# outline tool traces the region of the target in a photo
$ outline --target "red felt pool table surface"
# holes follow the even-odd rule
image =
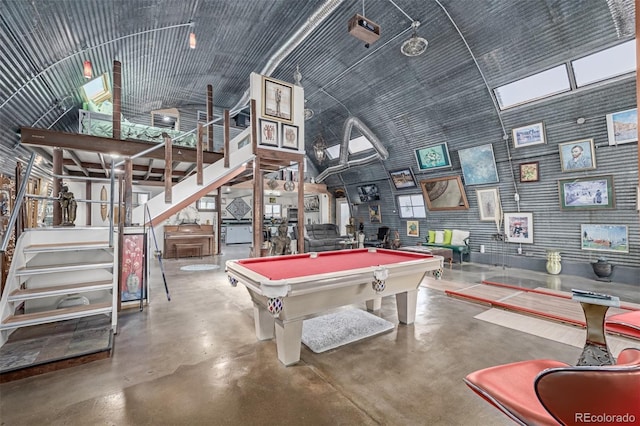
[[[311,258],[310,253],[295,255],[245,259],[238,261],[239,264],[264,277],[271,280],[279,280],[348,270],[376,266],[394,264],[433,257],[432,255],[379,249],[372,251],[361,249],[334,251],[318,253],[316,258]]]

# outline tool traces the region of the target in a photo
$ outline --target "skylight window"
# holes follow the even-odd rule
[[[340,145],[338,144],[339,145],[334,145],[329,147],[325,150],[329,159],[333,160],[338,158],[340,153]]]
[[[359,153],[368,150],[373,149],[373,147],[369,141],[365,136],[360,136],[349,141],[349,152],[352,154]]]
[[[572,64],[578,88],[579,87],[636,71],[636,40],[631,40],[626,42],[573,61]]]
[[[547,97],[570,90],[570,85],[566,66],[564,64],[499,87],[494,90],[495,95],[502,110],[520,104]]]

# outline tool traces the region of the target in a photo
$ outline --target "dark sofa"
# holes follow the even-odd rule
[[[304,241],[304,248],[305,252],[317,252],[335,250],[342,248],[339,242],[345,239],[345,237],[341,237],[337,225],[333,224],[309,224],[305,225],[306,231]]]

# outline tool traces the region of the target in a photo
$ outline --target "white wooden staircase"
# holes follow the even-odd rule
[[[117,325],[117,244],[109,245],[109,228],[98,228],[57,227],[26,230],[17,241],[12,262],[0,303],[0,346],[4,345],[12,332],[20,328],[98,315],[106,315],[110,317],[112,330],[115,334]]]

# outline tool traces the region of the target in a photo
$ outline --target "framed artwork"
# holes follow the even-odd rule
[[[262,116],[275,119],[282,122],[293,123],[293,86],[287,83],[266,77],[263,77]]]
[[[411,221],[407,221],[407,236],[415,237],[419,237],[419,221],[415,220],[409,220]]]
[[[587,209],[606,209],[615,207],[614,198],[614,187],[613,176],[609,175],[607,176],[602,176],[568,179],[562,179],[558,181],[561,208],[564,210]]]
[[[634,142],[638,141],[637,130],[637,108],[627,110],[606,115],[608,138],[609,145],[615,145]]]
[[[121,298],[121,302],[140,300],[145,296],[143,289],[145,284],[144,280],[145,276],[145,258],[146,236],[143,232],[139,234],[123,234],[122,265],[122,272],[120,278]]]
[[[207,195],[196,201],[196,207],[198,211],[212,212],[216,210],[216,197],[212,195],[211,196]]]
[[[422,170],[432,170],[447,167],[451,167],[451,163],[447,145],[448,143],[444,142],[438,144],[414,150],[419,169]]]
[[[281,135],[282,140],[281,143],[281,147],[295,150],[299,150],[298,126],[291,125],[287,124],[282,124],[282,130]]]
[[[502,213],[499,195],[499,190],[496,186],[495,188],[477,189],[476,192],[480,216],[480,221],[490,221],[495,222],[500,219]]]
[[[499,182],[492,143],[479,146],[460,150],[458,152],[464,179],[465,185],[475,185],[493,183]]]
[[[418,188],[411,168],[406,168],[404,169],[394,170],[389,172],[392,182],[396,190]]]
[[[539,164],[538,160],[533,162],[522,163],[519,165],[520,173],[520,182],[523,183],[531,182],[535,182],[539,181]]]
[[[544,126],[542,122],[533,124],[513,129],[512,132],[514,147],[517,148],[546,143]]]
[[[260,119],[260,126],[259,145],[278,146],[278,123],[270,120]]]
[[[456,210],[465,210],[469,208],[468,202],[464,190],[460,176],[448,176],[420,181],[422,192],[428,208],[431,211]]]
[[[369,212],[370,222],[373,223],[382,223],[381,218],[380,205],[370,205],[369,208]]]
[[[576,141],[563,143],[559,144],[559,149],[562,172],[567,172],[585,170],[591,170],[596,168],[595,150],[594,139],[585,139]]]
[[[532,213],[527,213],[519,212],[517,213],[504,213],[504,218],[505,234],[508,242],[517,243],[526,243],[533,244],[533,224]]]
[[[305,196],[303,201],[304,203],[304,212],[319,212],[320,210],[320,203],[319,196],[317,195],[314,195],[310,196]]]
[[[361,202],[365,202],[376,201],[380,200],[379,192],[378,188],[376,184],[369,184],[367,185],[358,186],[357,189],[358,195]]]
[[[628,227],[624,225],[585,224],[581,224],[581,250],[602,251],[624,253],[629,253],[628,238]]]

